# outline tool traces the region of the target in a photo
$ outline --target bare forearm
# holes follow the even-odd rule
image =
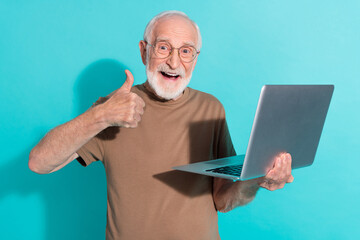
[[[258,180],[256,179],[245,181],[241,181],[233,182],[233,181],[220,178],[214,178],[214,183],[213,196],[214,202],[218,211],[223,212],[227,212],[239,206],[245,205],[253,200],[260,186],[257,183]]]
[[[129,128],[133,128],[137,127],[138,123],[141,119],[141,116],[144,112],[145,102],[137,95],[131,92],[131,88],[133,84],[134,79],[130,71],[126,70],[127,79],[121,88],[113,92],[106,101],[100,103],[83,114],[72,120],[51,130],[34,148],[30,153],[29,162],[30,169],[38,173],[48,173],[59,170],[71,161],[77,156],[76,151],[102,130],[110,126],[115,126]]]
[[[30,154],[29,161],[29,165],[30,169],[38,173],[49,173],[64,163],[82,146],[107,126],[102,119],[101,111],[95,107],[74,119],[51,130],[33,149]]]

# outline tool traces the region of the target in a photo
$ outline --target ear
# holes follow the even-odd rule
[[[142,60],[143,64],[146,65],[146,45],[147,45],[145,41],[141,40],[139,43],[139,47]]]

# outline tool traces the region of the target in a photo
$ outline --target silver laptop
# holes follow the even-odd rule
[[[208,161],[173,167],[173,169],[229,179],[236,180],[244,180],[264,176],[273,167],[275,156],[282,152],[289,152],[292,156],[292,169],[309,166],[313,163],[334,88],[334,85],[266,85],[262,88],[259,100],[247,149],[245,155],[241,155]]]

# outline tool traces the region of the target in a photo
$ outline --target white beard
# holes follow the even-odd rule
[[[167,100],[175,99],[181,95],[189,83],[192,75],[192,72],[188,78],[185,78],[185,73],[183,69],[178,70],[178,71],[181,78],[176,81],[181,81],[179,86],[177,82],[166,81],[165,80],[163,84],[160,84],[160,80],[157,74],[157,73],[160,69],[169,68],[164,62],[163,64],[159,65],[156,70],[155,72],[150,71],[149,68],[149,64],[146,65],[146,71],[147,79],[149,83],[151,88],[155,91],[156,95]]]

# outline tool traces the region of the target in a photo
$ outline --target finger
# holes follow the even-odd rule
[[[291,155],[288,153],[284,153],[282,156],[282,164],[284,172],[287,173],[290,171],[291,173],[291,160],[292,162]]]
[[[286,161],[284,161],[286,158],[286,153],[283,152],[281,153],[276,157],[276,161],[275,162],[274,167],[279,168],[283,168],[285,164],[283,163]]]
[[[145,107],[145,103],[143,99],[140,97],[139,97],[141,101],[142,107],[144,108]]]
[[[125,70],[125,73],[127,77],[124,83],[120,89],[118,90],[128,93],[130,93],[131,88],[134,82],[134,78],[132,74],[129,70]]]
[[[294,181],[294,177],[291,175],[287,181],[287,183],[292,183]]]
[[[263,183],[259,183],[259,186],[266,189],[269,189],[270,186],[269,185],[267,182],[261,182]]]
[[[267,178],[271,178],[275,176],[277,171],[281,166],[281,161],[280,157],[276,156],[278,157],[275,157],[275,162],[274,160],[273,166],[267,173],[265,176]]]
[[[265,176],[266,179],[270,181],[276,181],[279,177],[279,173],[281,173],[282,169],[284,164],[282,164],[282,159],[283,153],[281,153],[275,157],[275,162],[274,160],[273,168],[269,170],[267,174]]]
[[[275,176],[276,171],[274,170],[276,169],[272,169],[265,175],[264,179],[265,177],[265,181],[273,180]]]
[[[259,186],[261,186],[262,187],[270,191],[276,190],[275,189],[274,187],[273,184],[265,183]]]
[[[143,108],[145,107],[145,103],[143,99],[141,97],[137,96],[136,101],[139,106]]]
[[[283,155],[281,160],[282,162],[282,167],[283,168],[279,169],[279,173],[281,182],[287,182],[291,175],[291,155],[287,153]]]
[[[144,108],[139,106],[136,107],[136,112],[140,114],[141,115],[145,114],[144,113]]]
[[[135,113],[134,115],[134,119],[136,122],[140,122],[141,121],[141,117],[139,113]]]
[[[138,125],[138,121],[136,121],[132,123],[129,125],[129,128],[136,128]]]
[[[287,163],[288,173],[291,174],[292,168],[292,159],[291,154],[287,153]]]
[[[268,179],[270,179],[275,182],[281,181],[282,177],[283,179],[285,174],[286,174],[287,168],[286,170],[286,165],[284,159],[284,155],[282,154],[280,154],[279,157],[277,157],[273,168],[269,173],[267,176]]]
[[[284,178],[287,182],[287,180],[291,175],[292,168],[291,167],[291,155],[288,153],[287,152],[284,156],[283,161],[283,174],[285,175]]]
[[[274,171],[278,172],[282,170],[284,164],[283,163],[283,158],[281,154],[278,158],[277,156],[273,169]]]

